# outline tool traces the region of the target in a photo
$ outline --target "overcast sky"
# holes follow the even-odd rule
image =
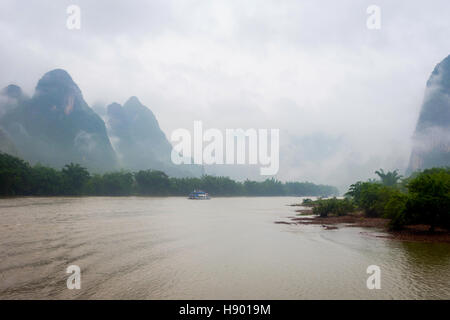
[[[167,136],[176,128],[192,129],[194,120],[202,120],[205,128],[280,128],[281,165],[278,177],[284,180],[307,180],[344,186],[357,179],[368,179],[377,168],[405,170],[408,162],[412,135],[418,116],[426,82],[435,65],[450,54],[450,0],[329,1],[207,0],[183,1],[107,1],[1,0],[0,8],[0,86],[15,82],[31,95],[38,80],[46,72],[55,68],[67,69],[81,89],[87,102],[122,103],[130,96],[135,95],[154,112]],[[376,3],[381,9],[381,30],[370,30],[366,27],[367,7]],[[66,7],[76,3],[81,9],[81,30],[68,30]]]

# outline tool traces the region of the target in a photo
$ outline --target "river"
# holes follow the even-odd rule
[[[300,198],[280,197],[254,197],[214,198],[208,201],[196,201],[178,197],[155,198],[135,197],[77,197],[71,198],[20,198],[0,199],[0,299],[434,299],[450,299],[450,244],[402,242],[374,237],[375,229],[342,228],[328,231],[317,225],[277,225],[273,221],[286,220],[296,212],[289,204],[301,202]],[[81,289],[68,290],[66,267],[77,264],[81,270]],[[368,290],[366,283],[369,274],[365,271],[370,264],[380,266],[381,289]]]

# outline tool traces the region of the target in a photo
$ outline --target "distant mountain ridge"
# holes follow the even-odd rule
[[[408,169],[409,172],[434,167],[450,166],[450,54],[435,67],[426,85],[424,100],[422,106],[413,139],[413,146]]]
[[[131,96],[123,106],[113,103],[107,107],[95,106],[95,110],[102,111],[101,116],[85,102],[81,90],[65,70],[55,69],[47,73],[39,80],[32,98],[26,97],[18,85],[10,85],[0,91],[0,151],[18,155],[33,163],[39,163],[59,168],[71,162],[78,163],[95,172],[103,172],[121,169],[138,170],[155,169],[165,171],[168,175],[181,176],[199,175],[200,169],[193,166],[182,165],[177,167],[171,161],[172,146],[166,137],[152,111],[141,103],[137,97]]]
[[[20,100],[17,106],[7,111],[0,120],[0,125],[9,135],[22,156],[33,163],[39,162],[43,164],[59,167],[71,162],[77,162],[91,169],[103,171],[116,169],[117,165],[117,160],[113,149],[108,138],[104,122],[87,104],[84,100],[81,91],[67,72],[61,69],[56,69],[47,73],[39,80],[32,98]]]
[[[195,175],[197,169],[197,176],[200,172],[200,169],[193,166],[180,165],[176,166],[171,161],[172,146],[161,129],[157,120],[152,111],[141,103],[137,97],[133,96],[127,100],[123,106],[117,103],[113,103],[107,106],[107,115],[106,119],[109,135],[110,136],[121,163],[125,167],[134,170],[138,170],[151,168],[164,171],[170,175],[177,176]]]

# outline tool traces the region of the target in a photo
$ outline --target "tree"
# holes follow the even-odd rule
[[[138,191],[143,194],[148,195],[164,195],[169,193],[170,182],[168,176],[164,172],[155,170],[148,170],[144,171],[142,170],[135,174]]]
[[[164,172],[151,170],[141,171],[134,174],[124,171],[101,174],[95,173],[91,176],[87,170],[78,164],[70,163],[61,170],[43,166],[39,164],[32,167],[26,162],[16,157],[0,153],[0,195],[127,195],[135,193],[147,195],[187,195],[195,189],[202,189],[213,195],[231,196],[236,195],[261,196],[322,196],[337,195],[338,191],[336,187],[325,185],[318,185],[308,182],[282,182],[273,178],[258,182],[247,180],[243,182],[235,181],[228,177],[205,175],[200,178],[193,177],[185,178],[169,178]]]
[[[352,185],[351,185],[349,190],[345,195],[353,197],[354,202],[359,208],[363,209],[366,215],[372,217],[382,217],[385,213],[385,206],[389,200],[392,194],[396,191],[394,188],[383,185],[379,183],[367,182],[358,182]]]
[[[64,189],[66,194],[71,195],[78,195],[83,194],[84,188],[90,177],[90,175],[86,168],[83,167],[78,164],[71,163],[62,168],[62,173],[64,181]]]
[[[64,184],[62,173],[55,169],[47,167],[37,164],[32,169],[31,173],[32,187],[32,191],[31,191],[33,195],[59,195],[63,193],[64,189],[63,182]]]
[[[359,181],[355,183],[351,185],[350,184],[349,190],[345,195],[345,196],[349,196],[353,198],[354,202],[358,205],[360,205],[361,197],[361,191],[363,187],[364,182],[360,181]]]
[[[128,172],[120,171],[122,172],[115,172],[107,173],[103,175],[103,193],[106,195],[116,195],[114,196],[123,195],[128,195],[132,192],[133,179],[133,175]]]
[[[89,194],[114,196],[129,195],[133,192],[133,182],[134,184],[133,176],[131,173],[124,171],[115,172],[105,173],[104,175],[96,174],[90,178],[88,183],[86,189]]]
[[[402,176],[398,174],[398,170],[390,171],[389,171],[385,173],[383,169],[381,169],[374,172],[380,177],[380,178],[383,185],[392,187],[396,185],[402,177]]]
[[[446,228],[450,228],[450,168],[434,168],[425,170],[414,178],[408,183],[408,189],[410,194],[410,198],[406,204],[405,217],[406,223],[413,223],[426,224],[430,225],[430,231],[433,232],[438,225]]]
[[[28,163],[18,158],[5,153],[0,153],[0,195],[26,195],[31,194],[31,186],[32,182],[30,178],[31,168]]]
[[[391,219],[389,224],[391,229],[399,229],[403,227],[407,222],[405,215],[406,209],[410,198],[409,194],[402,192],[399,190],[395,190],[387,202],[384,208],[385,213],[384,214],[385,217]]]

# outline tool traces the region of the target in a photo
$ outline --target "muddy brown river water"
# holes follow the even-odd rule
[[[156,198],[132,197],[85,197],[81,198],[22,198],[0,199],[0,299],[256,299],[450,299],[450,244],[402,242],[373,237],[377,230],[356,228],[341,228],[328,231],[317,225],[286,225],[273,223],[293,215],[295,208],[286,205],[300,202],[299,198],[277,197],[249,198],[214,198],[208,201],[194,201],[179,197]],[[381,289],[369,290],[365,284],[369,275],[365,271],[369,265],[378,265],[381,271]],[[81,289],[68,290],[66,267],[77,264],[81,270]]]

